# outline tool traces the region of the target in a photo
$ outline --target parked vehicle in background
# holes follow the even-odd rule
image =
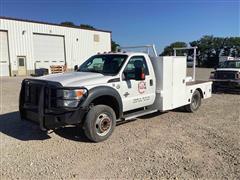
[[[223,62],[214,70],[216,71],[211,72],[210,79],[211,80],[213,81],[213,91],[217,92],[218,91],[235,91],[240,92],[240,60],[228,60]]]
[[[220,65],[226,61],[239,60],[240,60],[240,56],[239,58],[235,57],[227,56],[220,56],[219,59],[219,65]]]
[[[159,111],[166,111],[181,107],[184,107],[186,111],[191,112],[197,111],[201,104],[201,100],[211,97],[212,87],[212,82],[202,81],[195,81],[195,74],[191,78],[186,75],[187,61],[185,56],[178,57],[172,56],[158,57],[154,46],[144,46],[153,50],[154,56],[152,57],[145,53],[135,52],[103,53],[91,57],[77,68],[75,72],[55,74],[36,78],[25,79],[22,84],[19,109],[22,118],[37,122],[42,130],[54,129],[68,125],[82,125],[84,132],[89,139],[95,142],[99,142],[105,140],[112,134],[117,122],[124,121]]]

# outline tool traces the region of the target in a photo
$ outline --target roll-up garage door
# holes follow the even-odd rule
[[[7,32],[3,31],[0,31],[0,76],[9,76],[9,56],[8,43],[8,39]]]
[[[64,37],[62,36],[46,35],[38,34],[34,34],[33,45],[34,43],[34,60],[36,63],[36,69],[42,68],[46,68],[49,69],[51,65],[64,65],[65,63],[65,58],[64,41]]]

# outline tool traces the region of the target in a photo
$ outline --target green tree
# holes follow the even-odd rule
[[[61,22],[60,25],[71,27],[75,27],[76,26],[73,22],[67,21],[63,22]]]
[[[199,64],[208,67],[213,67],[217,65],[219,60],[219,56],[224,46],[225,39],[223,38],[216,37],[210,36],[204,36],[199,40],[191,42],[190,43],[191,46],[197,46],[198,48],[198,53],[197,60]]]
[[[228,39],[227,37],[226,44],[225,42],[226,46],[228,46],[230,49],[230,55],[234,57],[240,57],[240,37],[229,37]]]
[[[169,56],[173,55],[173,48],[178,48],[187,47],[187,43],[183,42],[175,42],[171,44],[170,45],[165,47],[163,51],[160,55],[161,56]],[[180,50],[176,53],[179,55],[183,55],[185,51],[184,50]]]
[[[221,51],[220,56],[229,56],[231,51],[231,48],[226,46],[222,48],[222,53]]]
[[[83,29],[94,30],[96,30],[96,28],[90,25],[86,24],[80,24],[80,26],[79,27]]]
[[[111,42],[111,51],[114,52],[118,49],[116,48],[120,46],[120,45],[114,41],[112,39]]]
[[[230,56],[233,57],[238,57],[239,55],[237,50],[234,46],[232,49],[231,47]]]
[[[239,56],[240,52],[240,38],[238,37],[226,37],[226,38],[210,36],[204,36],[199,40],[191,42],[190,43],[191,46],[197,46],[198,48],[198,53],[197,60],[204,66],[209,67],[213,67],[217,65],[219,61],[219,56],[228,56],[230,55],[235,56]]]
[[[240,37],[225,37],[227,38],[222,37],[206,36],[208,35],[202,37],[198,40],[193,41],[189,43],[192,47],[197,46],[198,47],[197,52],[197,57],[198,65],[208,67],[213,67],[217,65],[219,61],[219,56],[226,56],[239,57],[240,55]],[[164,48],[164,51],[159,55],[173,55],[173,48],[176,47],[187,47],[187,44],[183,42],[175,42]],[[192,56],[193,51],[189,49],[188,53],[188,56]],[[185,51],[178,51],[177,55],[183,55],[184,52],[187,52]]]

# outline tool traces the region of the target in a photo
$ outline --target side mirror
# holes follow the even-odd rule
[[[74,71],[77,71],[79,67],[77,66],[79,65],[75,65],[74,67]]]
[[[124,71],[122,74],[122,80],[126,80],[126,77]]]

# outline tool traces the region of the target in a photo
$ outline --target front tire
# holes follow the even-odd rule
[[[106,140],[112,133],[116,125],[116,117],[115,113],[111,107],[104,105],[96,105],[90,109],[87,115],[83,126],[84,132],[88,139],[94,142],[100,142]]]
[[[194,112],[198,110],[201,105],[201,95],[199,91],[197,90],[195,90],[193,94],[191,99],[191,103],[185,106],[185,110],[188,112]]]

